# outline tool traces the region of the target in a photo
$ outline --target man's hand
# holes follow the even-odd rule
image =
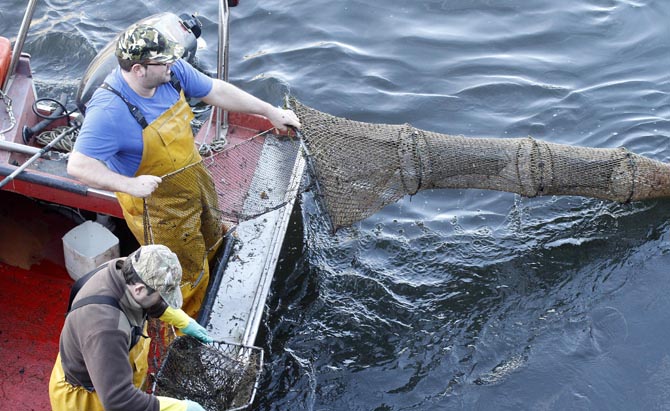
[[[123,192],[135,197],[143,198],[149,196],[157,187],[162,180],[159,176],[141,175],[137,177],[131,177],[119,174],[109,169],[103,162],[75,151],[70,154],[67,166],[67,172],[71,175],[90,187],[117,192]]]
[[[300,128],[301,126],[300,122],[296,114],[291,110],[289,110],[273,107],[275,109],[268,114],[268,119],[272,123],[274,127],[280,130],[285,130],[289,127]]]
[[[158,184],[162,182],[161,178],[157,176],[147,175],[141,175],[131,179],[131,184],[123,191],[135,197],[142,198],[148,197],[158,186]]]
[[[197,339],[204,343],[211,343],[213,340],[208,334],[207,330],[199,324],[193,319],[191,319],[186,327],[182,328],[181,331],[186,335],[188,335]]]
[[[160,317],[160,320],[171,324],[179,329],[183,334],[191,336],[205,343],[208,343],[213,341],[211,337],[209,337],[207,330],[195,321],[196,320],[187,315],[183,310],[168,306]]]

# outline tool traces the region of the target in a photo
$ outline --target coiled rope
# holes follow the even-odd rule
[[[63,152],[71,152],[73,148],[75,142],[78,135],[79,129],[73,131],[56,143],[52,148]],[[51,142],[65,130],[70,127],[64,126],[60,126],[62,127],[57,127],[52,130],[41,132],[36,138],[36,142],[41,145],[45,146]]]

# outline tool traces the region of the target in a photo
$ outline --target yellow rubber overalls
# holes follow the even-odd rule
[[[178,256],[183,272],[181,288],[184,300],[182,308],[188,315],[195,318],[204,298],[209,280],[208,252],[211,256],[221,242],[222,236],[216,191],[210,175],[204,166],[195,144],[190,122],[194,116],[181,90],[178,101],[143,130],[143,153],[140,165],[135,175],[154,175],[163,177],[163,181],[147,200],[147,207],[150,229],[149,242],[166,245]],[[116,195],[122,208],[126,222],[140,244],[145,245],[144,208],[143,200],[117,191]]]
[[[79,386],[77,387],[73,386],[66,381],[64,372],[61,363],[60,352],[56,360],[51,376],[49,384],[49,392],[52,411],[105,411],[103,406],[96,392],[88,390]],[[144,344],[141,339],[130,352],[131,360],[131,364],[133,367],[133,382],[135,386],[139,388],[146,374],[146,369],[139,371],[132,359],[144,354],[145,364],[147,353],[141,354],[138,352],[144,350]],[[160,411],[186,411],[187,406],[184,402],[173,398],[158,396],[160,407]],[[147,341],[146,349],[148,352],[149,345]]]
[[[52,411],[105,411],[95,391],[89,391],[85,388],[80,386],[74,386],[66,381],[64,371],[62,367],[60,353],[59,353],[53,368],[49,384],[49,394],[52,407]],[[129,359],[133,373],[133,383],[135,387],[140,388],[144,382],[147,374],[148,364],[148,357],[151,339],[149,338],[140,338],[140,340],[133,346],[129,352]],[[143,333],[146,335],[146,325]],[[165,410],[162,406],[160,410]]]

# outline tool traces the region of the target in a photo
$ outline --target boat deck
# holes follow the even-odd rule
[[[216,274],[218,292],[211,295],[213,299],[201,315],[201,322],[209,327],[214,338],[246,345],[253,345],[259,328],[270,287],[303,173],[304,161],[294,141],[268,138],[265,144],[249,190],[252,196],[257,196],[261,191],[283,196],[284,206],[253,219],[241,222],[237,228],[231,252],[225,264],[220,265]]]
[[[35,144],[24,144],[21,131],[25,125],[34,126],[40,119],[32,113],[31,107],[35,100],[29,58],[24,55],[17,68],[17,76],[9,89],[17,122],[13,128],[0,136],[0,181],[31,159],[36,160],[0,190],[0,360],[4,366],[0,373],[2,410],[49,410],[48,383],[52,367],[58,351],[58,339],[63,323],[72,280],[65,269],[62,236],[84,220],[96,220],[96,213],[121,218],[121,212],[113,193],[88,187],[66,175],[66,158],[55,153],[36,159],[32,157],[41,149]],[[199,318],[214,339],[246,345],[254,345],[279,256],[302,178],[304,165],[298,142],[287,137],[271,134],[272,126],[264,117],[230,113],[226,150],[204,161],[213,175],[222,211],[242,214],[235,235],[227,239],[223,252],[214,265],[210,288]],[[119,218],[115,235],[120,238],[121,255],[125,256],[138,246],[123,220]],[[196,136],[196,144],[208,144],[213,142],[216,127],[213,115]],[[0,109],[0,124],[8,124],[7,112]],[[273,210],[251,219],[260,210]]]
[[[73,282],[65,270],[62,240],[63,235],[80,223],[82,219],[73,219],[73,209],[56,204],[30,198],[8,190],[0,190],[0,281],[0,359],[5,365],[0,375],[3,387],[0,400],[12,410],[48,410],[48,380],[58,348],[58,341],[64,318],[69,290]],[[301,180],[304,165],[295,141],[278,136],[268,135],[263,138],[257,163],[245,179],[250,197],[259,197],[261,192],[286,196],[282,207],[253,219],[240,222],[232,241],[225,241],[225,251],[213,269],[214,275],[207,301],[201,312],[200,322],[208,328],[213,338],[246,345],[254,345],[295,199]],[[118,220],[121,255],[126,255],[137,246],[122,220]],[[237,126],[229,143],[235,145],[239,135],[246,137],[258,131]],[[88,219],[95,219],[94,211],[78,210]],[[238,192],[234,201],[238,201],[245,196]],[[38,161],[37,167],[45,161]]]
[[[73,282],[64,267],[61,236],[78,224],[51,208],[41,206],[38,202],[7,191],[0,191],[0,292],[0,362],[4,365],[0,369],[0,401],[4,410],[49,410],[48,384],[51,371],[58,349],[58,341],[65,314],[70,286]]]

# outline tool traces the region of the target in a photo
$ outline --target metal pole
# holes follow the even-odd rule
[[[219,23],[218,38],[219,36],[217,59],[217,78],[227,82],[228,80],[228,52],[229,38],[228,34],[229,28],[229,11],[228,0],[220,0],[219,5]],[[227,134],[228,124],[228,112],[218,107],[215,109],[216,129],[216,135],[214,140],[217,141],[221,139],[221,129],[225,130]]]
[[[219,39],[217,61],[218,65],[217,70],[217,74],[218,78],[228,82],[228,46],[229,14],[229,8],[227,0],[220,0],[219,17]]]
[[[39,148],[22,144],[16,143],[9,141],[0,140],[0,149],[13,152],[17,152],[23,154],[32,155],[37,154],[40,150]]]
[[[15,43],[11,60],[8,72],[3,85],[2,86],[2,92],[6,94],[9,87],[10,79],[13,77],[21,55],[25,41],[26,36],[31,23],[37,0],[31,0],[29,2]]]
[[[60,141],[63,137],[77,129],[78,126],[73,126],[65,130],[45,146],[38,152],[36,153],[12,173],[3,179],[0,183],[0,189],[4,186],[11,181],[31,164],[47,152]]]

